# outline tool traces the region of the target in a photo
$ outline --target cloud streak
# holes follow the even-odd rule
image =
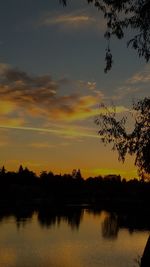
[[[95,138],[99,138],[101,137],[95,134],[91,134],[86,132],[81,132],[70,129],[63,130],[61,129],[62,130],[54,129],[40,128],[32,127],[14,126],[4,125],[0,125],[1,130],[2,129],[15,130],[28,131],[39,132],[48,133],[56,135],[56,134],[62,136],[62,135],[65,136],[82,137]]]

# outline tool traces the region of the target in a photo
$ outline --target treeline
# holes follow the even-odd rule
[[[139,180],[135,179],[127,181],[119,176],[117,175],[108,175],[104,177],[100,176],[96,177],[90,177],[86,180],[82,178],[80,170],[73,170],[72,174],[57,175],[52,172],[46,172],[44,171],[38,176],[27,168],[20,166],[17,172],[6,171],[4,166],[0,169],[0,206],[8,206],[13,205],[17,206],[24,205],[44,206],[65,204],[74,205],[80,204],[94,205],[98,205],[104,208],[115,207],[119,208],[126,207],[132,207],[139,208],[148,207],[150,202],[150,182],[146,182],[143,180]]]

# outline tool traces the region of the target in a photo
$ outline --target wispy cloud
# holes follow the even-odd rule
[[[88,82],[80,80],[78,82],[79,87],[91,90],[95,90],[97,86],[96,82],[94,81],[86,81]]]
[[[150,81],[150,69],[149,67],[145,67],[142,71],[139,72],[134,74],[130,79],[128,79],[127,83],[132,84],[145,83],[149,83]]]
[[[31,131],[50,133],[55,135],[59,135],[71,138],[76,137],[80,138],[81,137],[97,138],[97,135],[89,131],[85,131],[68,128],[57,129],[54,127],[47,128],[43,126],[51,123],[67,125],[75,123],[79,123],[79,121],[85,121],[91,117],[94,122],[94,117],[101,113],[105,113],[105,110],[99,108],[99,104],[103,99],[103,94],[99,91],[95,90],[96,86],[95,82],[87,82],[86,85],[90,87],[89,90],[81,93],[62,95],[61,89],[61,79],[57,80],[53,80],[50,75],[34,76],[21,71],[17,69],[12,69],[9,67],[3,70],[0,76],[0,127],[2,128]],[[116,106],[116,112],[118,113],[127,112],[126,108],[122,106]],[[64,80],[62,80],[62,83],[64,87]]]
[[[9,114],[10,118],[12,113],[22,117],[24,113],[25,116],[38,117],[54,120],[62,120],[66,121],[81,120],[95,115],[96,111],[95,106],[102,100],[97,93],[92,93],[86,96],[78,94],[72,94],[63,96],[59,94],[61,86],[61,80],[55,81],[52,79],[50,75],[34,76],[29,75],[26,73],[19,70],[15,69],[8,68],[3,71],[0,78],[0,95],[1,99],[0,114],[8,117]]]
[[[140,90],[141,89],[137,87],[127,86],[122,86],[118,88],[115,90],[115,93],[112,98],[114,100],[121,100],[125,98],[126,97],[130,98],[129,97],[129,95],[132,96],[136,96],[136,95]]]
[[[55,24],[64,24],[76,26],[80,26],[82,24],[89,24],[95,22],[95,19],[94,18],[87,15],[80,15],[70,14],[66,15],[59,15],[55,17],[49,17],[49,16],[42,20],[41,25],[47,25],[47,26]]]
[[[49,27],[55,25],[62,28],[63,27],[72,28],[77,29],[83,27],[95,26],[95,28],[99,30],[104,31],[106,28],[104,20],[100,15],[98,12],[93,14],[88,11],[88,9],[83,9],[85,10],[81,10],[69,13],[63,13],[63,14],[59,12],[60,13],[48,13],[45,15],[41,16],[37,24],[39,26],[44,26]]]

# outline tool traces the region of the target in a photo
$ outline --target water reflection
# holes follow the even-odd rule
[[[55,207],[35,209],[30,207],[13,209],[4,209],[0,210],[0,225],[6,218],[13,217],[15,221],[17,227],[25,227],[26,224],[32,221],[32,218],[35,213],[37,214],[37,219],[41,227],[50,228],[55,225],[59,226],[63,222],[67,223],[67,225],[71,227],[72,230],[79,229],[81,223],[83,219],[84,213],[85,212],[89,214],[100,218],[103,212],[103,210],[99,208],[84,208],[81,206],[64,206],[60,207]],[[135,212],[123,212],[105,211],[105,215],[103,221],[101,222],[102,228],[102,234],[103,238],[108,238],[112,239],[117,238],[120,229],[127,229],[131,234],[136,231],[150,231],[150,213],[145,211]]]
[[[149,213],[143,212],[138,213],[130,212],[103,211],[102,209],[97,207],[93,208],[71,207],[53,207],[36,209],[32,208],[10,209],[0,211],[0,266],[9,267],[24,267],[28,266],[41,267],[58,267],[86,267],[134,267],[134,259],[139,254],[142,256],[148,235],[147,231],[150,231],[150,217]],[[149,267],[150,264],[146,265],[143,260],[141,267]],[[16,227],[21,231],[15,231]],[[24,264],[20,262],[21,258]]]
[[[13,217],[15,221],[17,228],[24,227],[25,227],[25,226],[28,222],[32,220],[32,217],[34,213],[34,210],[32,208],[28,207],[29,208],[25,207],[27,208],[10,209],[9,208],[5,209],[1,209],[0,214],[0,223],[3,223],[4,220],[8,218]]]
[[[141,210],[140,208],[139,212],[132,210],[133,211],[129,210],[122,211],[120,210],[115,212],[110,210],[109,211],[107,210],[105,218],[103,223],[102,224],[103,237],[105,238],[106,237],[107,239],[107,233],[105,235],[105,229],[106,231],[106,232],[110,231],[110,237],[111,235],[111,230],[112,232],[112,237],[117,235],[119,230],[122,229],[128,229],[128,230],[131,234],[136,231],[150,231],[150,215],[149,210]],[[89,209],[87,210],[89,214],[93,214],[95,216],[101,215],[102,211],[103,210],[96,208],[98,209]],[[107,227],[107,231],[106,229]]]
[[[118,216],[114,213],[113,213],[106,215],[106,216],[103,222],[102,223],[102,236],[105,238],[112,239],[116,239],[119,231],[119,225]]]
[[[64,207],[60,209],[42,210],[44,209],[39,210],[38,215],[38,220],[40,224],[42,227],[46,227],[48,228],[54,225],[60,225],[61,222],[64,221],[70,226],[71,226],[72,230],[77,229],[79,229],[80,224],[82,220],[84,211],[82,208],[78,207]]]

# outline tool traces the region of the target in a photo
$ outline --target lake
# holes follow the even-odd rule
[[[1,212],[0,217],[0,266],[3,267],[131,267],[138,266],[137,260],[142,255],[149,233],[146,219],[142,219],[144,215],[135,215],[131,214],[127,215],[124,213],[118,214],[118,213],[79,207],[70,207],[58,210],[50,209],[34,211],[26,211],[18,210],[14,212]],[[142,218],[139,221],[138,217]]]

